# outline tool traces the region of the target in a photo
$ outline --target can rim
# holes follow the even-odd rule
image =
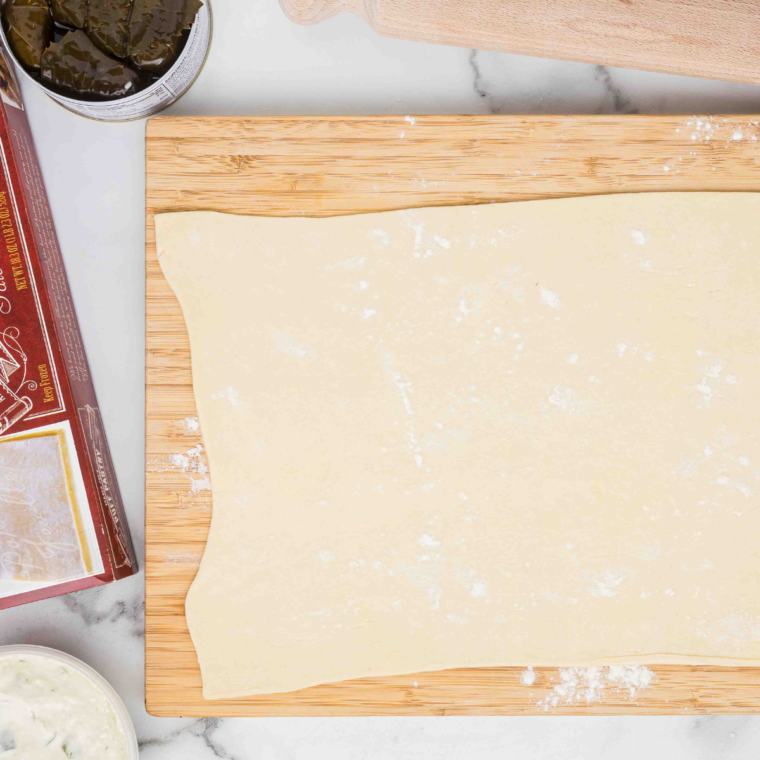
[[[167,72],[147,88],[127,97],[114,99],[110,101],[91,101],[74,98],[54,92],[32,76],[18,60],[7,39],[4,24],[0,23],[0,37],[5,51],[13,63],[17,73],[21,73],[24,78],[38,87],[52,100],[66,110],[77,115],[90,120],[100,122],[124,123],[146,119],[172,105],[182,98],[197,80],[204,68],[208,58],[213,37],[213,15],[210,0],[203,0],[203,4],[198,13],[206,12],[208,16],[209,28],[209,36],[203,60],[193,78],[173,100],[169,100],[157,111],[149,115],[120,118],[113,118],[105,119],[82,113],[75,109],[77,105],[89,106],[114,103],[129,106],[131,100],[142,97],[153,88],[162,85],[182,63],[185,52],[188,48],[187,44],[174,63]]]
[[[133,722],[122,699],[107,680],[89,665],[68,653],[40,645],[8,645],[0,647],[0,659],[12,654],[36,656],[66,664],[89,679],[109,701],[124,732],[127,743],[128,756],[129,760],[139,760],[139,747]]]

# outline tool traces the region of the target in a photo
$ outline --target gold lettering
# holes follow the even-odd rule
[[[11,271],[17,291],[27,290],[28,286],[28,282],[26,277],[17,239],[9,209],[7,206],[7,198],[5,192],[0,192],[0,227],[5,243],[11,266]]]
[[[37,366],[40,378],[39,387],[43,388],[43,403],[51,402],[55,400],[54,390],[51,383],[49,370],[47,364],[44,363]]]

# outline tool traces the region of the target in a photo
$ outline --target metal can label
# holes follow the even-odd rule
[[[144,90],[130,97],[106,102],[88,102],[67,97],[45,89],[48,95],[68,109],[83,116],[104,121],[124,121],[145,118],[155,114],[167,107],[181,96],[196,79],[202,68],[207,56],[211,38],[212,24],[208,0],[204,0],[204,4],[194,22],[186,43],[178,59],[169,71],[159,80]]]

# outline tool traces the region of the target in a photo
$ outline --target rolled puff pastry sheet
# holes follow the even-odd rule
[[[200,663],[206,699],[281,692],[344,679],[461,667],[649,663],[760,664],[760,194],[675,193],[624,195],[460,207],[441,207],[318,219],[246,217],[213,213],[175,213],[156,217],[159,262],[184,312],[190,337],[194,388],[213,486],[213,518],[205,554],[186,602],[187,619]]]

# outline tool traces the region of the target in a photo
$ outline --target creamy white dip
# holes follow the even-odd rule
[[[94,682],[71,666],[41,655],[9,654],[0,656],[0,760],[64,760],[68,758],[79,760],[128,760],[127,740],[123,728],[108,698]]]

